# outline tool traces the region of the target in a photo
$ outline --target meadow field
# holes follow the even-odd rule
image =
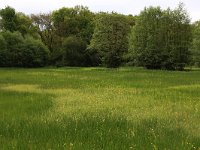
[[[53,149],[86,150],[124,150],[128,149],[145,150],[151,149],[160,150],[200,150],[200,70],[195,70],[182,72],[172,71],[157,71],[147,70],[140,68],[122,68],[116,69],[94,68],[52,68],[30,69],[0,68],[0,150],[12,149],[27,150]]]

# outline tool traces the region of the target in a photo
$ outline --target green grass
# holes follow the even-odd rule
[[[155,149],[200,150],[200,70],[186,72],[154,71],[137,68],[124,68],[116,69],[94,68],[63,68],[57,69],[53,68],[37,69],[30,69],[0,68],[0,149],[18,149],[22,150],[33,149],[73,149],[88,150],[109,149],[114,150],[137,149],[142,150]]]

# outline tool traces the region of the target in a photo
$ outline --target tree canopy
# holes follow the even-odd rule
[[[110,13],[106,12],[101,12],[95,13],[90,11],[87,7],[81,6],[77,6],[70,8],[64,7],[49,13],[30,14],[30,16],[20,12],[16,12],[14,8],[8,6],[4,9],[0,9],[0,66],[35,67],[50,65],[57,66],[102,66],[114,68],[124,65],[132,65],[145,67],[149,69],[183,70],[185,66],[190,65],[200,66],[200,39],[200,23],[198,22],[191,24],[189,16],[181,2],[178,7],[173,10],[169,8],[164,10],[159,7],[151,7],[145,8],[138,16],[118,14],[114,12]]]
[[[193,30],[193,37],[191,49],[192,57],[191,61],[192,65],[194,65],[198,67],[200,67],[200,22],[199,21],[195,22],[192,26]]]
[[[108,67],[117,67],[121,64],[123,53],[125,53],[128,49],[128,35],[130,28],[130,26],[128,22],[128,19],[122,15],[114,13],[110,14],[106,14],[102,13],[103,14],[99,14],[96,20],[95,28],[92,40],[90,45],[89,48],[90,51],[95,51],[99,57],[100,61],[103,64]]]
[[[186,12],[183,7],[181,3],[178,8],[174,10],[167,9],[162,11],[160,7],[155,7],[145,8],[140,14],[137,21],[136,25],[132,31],[132,36],[130,36],[130,51],[135,55],[136,63],[149,69],[159,69],[182,70],[185,66],[185,65],[189,63],[190,55],[189,50],[192,36],[191,31],[190,21],[188,16]]]

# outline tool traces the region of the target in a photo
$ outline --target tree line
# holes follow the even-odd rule
[[[25,67],[60,66],[103,66],[111,68],[115,68],[123,65],[136,66],[141,66],[150,69],[183,70],[185,66],[200,66],[200,22],[191,23],[188,14],[181,3],[176,9],[172,10],[170,8],[163,10],[159,7],[152,7],[146,8],[137,16],[125,15],[114,12],[110,13],[104,12],[93,13],[86,7],[80,6],[76,6],[72,8],[68,8],[64,7],[51,13],[26,15],[24,13],[16,12],[14,8],[8,6],[4,9],[0,9],[0,67]]]

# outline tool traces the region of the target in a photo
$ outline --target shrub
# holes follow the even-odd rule
[[[25,40],[23,48],[23,60],[22,58],[23,63],[23,67],[41,67],[47,65],[49,58],[49,51],[47,47],[39,40],[36,40],[30,37],[26,37],[28,38],[25,38]]]
[[[24,44],[24,39],[21,34],[22,33],[17,32],[13,32],[13,33],[9,31],[5,31],[7,32],[3,32],[2,35],[4,37],[6,44],[7,49],[5,50],[4,54],[6,55],[6,59],[4,65],[4,66],[13,67],[19,67],[23,65],[22,59],[23,57],[22,53],[22,49]]]
[[[49,51],[46,47],[40,40],[36,40],[30,37],[26,37],[24,38],[19,32],[15,32],[5,31],[7,32],[2,32],[0,36],[0,66],[9,67],[38,67],[45,66],[48,62],[49,55]]]
[[[86,47],[86,43],[82,40],[81,39],[74,36],[69,36],[71,37],[67,37],[64,41],[63,44],[62,48],[63,46],[64,56],[64,61],[66,65],[71,66],[83,66],[85,62],[85,55]]]
[[[3,36],[1,34],[0,36],[0,65],[1,67],[6,66],[7,60],[7,53],[6,55],[7,51],[7,47],[6,42]]]

